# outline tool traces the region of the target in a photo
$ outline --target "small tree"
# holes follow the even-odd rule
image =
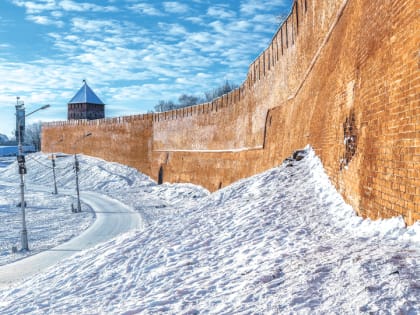
[[[205,99],[208,103],[209,102],[223,95],[228,93],[237,88],[238,88],[238,85],[231,83],[230,83],[227,79],[224,84],[216,88],[211,91],[207,92],[205,92]]]
[[[224,84],[210,92],[204,92],[204,98],[193,95],[183,94],[178,98],[179,104],[176,104],[172,101],[168,101],[160,100],[154,107],[155,112],[162,112],[185,107],[196,105],[201,103],[208,102],[212,101],[212,100],[230,92],[238,87],[238,84],[230,83],[227,79]]]
[[[35,150],[36,151],[40,151],[41,148],[42,124],[41,122],[37,122],[27,126],[25,132],[25,144],[32,145],[34,146]]]
[[[160,100],[154,107],[155,111],[158,112],[162,112],[172,110],[178,107],[177,106],[173,101],[168,101]]]
[[[192,106],[198,104],[203,101],[199,97],[192,95],[182,94],[179,98],[179,107],[185,107]]]

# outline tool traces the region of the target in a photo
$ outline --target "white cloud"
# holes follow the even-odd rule
[[[174,13],[178,14],[185,13],[189,11],[189,7],[186,5],[182,3],[178,2],[164,2],[163,5],[166,12],[170,13]]]
[[[59,7],[66,11],[85,12],[85,11],[102,12],[115,12],[119,11],[117,7],[113,6],[102,6],[90,3],[83,3],[77,2],[70,0],[63,0],[59,2]]]
[[[214,17],[224,19],[230,19],[235,17],[236,15],[234,11],[228,10],[228,9],[224,7],[220,7],[214,6],[215,7],[210,7],[207,12],[207,15],[211,17]]]
[[[252,22],[260,24],[275,24],[277,21],[275,16],[271,14],[256,14],[251,20]]]
[[[209,22],[209,26],[211,26],[215,32],[227,35],[228,33],[224,23],[220,21],[217,20],[210,23]]]
[[[64,16],[63,12],[59,11],[52,11],[51,14],[52,17],[57,18],[62,18]]]
[[[66,40],[77,42],[80,42],[80,38],[78,36],[74,35],[68,35],[64,37]]]
[[[196,78],[203,79],[211,79],[212,77],[212,75],[207,73],[199,73],[201,72],[197,73]]]
[[[188,35],[188,37],[189,41],[196,44],[209,43],[211,38],[211,37],[210,33],[206,32],[198,32],[196,33],[192,33]]]
[[[285,5],[285,1],[283,0],[246,0],[241,3],[240,8],[241,13],[242,13],[246,15],[255,15],[257,11],[267,11],[267,7],[274,9],[279,6],[284,7]]]
[[[73,28],[71,29],[75,32],[97,33],[102,36],[104,32],[109,33],[119,33],[120,29],[120,25],[114,21],[108,20],[94,20],[83,18],[73,18],[72,21]]]
[[[24,7],[25,8],[27,13],[30,14],[37,14],[41,13],[45,11],[50,11],[55,9],[56,7],[56,1],[54,0],[34,1],[12,0],[12,3],[20,7]]]
[[[172,36],[185,35],[187,32],[185,28],[182,25],[178,24],[159,23],[158,24],[158,25],[165,33],[170,35]]]
[[[61,21],[53,20],[46,16],[34,15],[28,15],[27,18],[27,20],[31,21],[37,24],[44,25],[54,25],[58,27],[63,27],[64,25],[65,24]]]
[[[203,25],[204,23],[204,19],[201,17],[188,17],[184,19],[192,23],[199,25]]]
[[[244,33],[252,27],[253,23],[250,22],[246,20],[237,20],[227,25],[227,29],[232,32],[239,32]]]
[[[27,14],[39,14],[45,11],[54,11],[55,16],[59,10],[70,11],[83,12],[87,11],[102,12],[115,12],[119,10],[114,6],[102,6],[95,4],[84,2],[77,2],[70,0],[63,0],[59,1],[55,0],[36,0],[32,1],[16,0],[12,0],[12,3],[20,7],[25,7]]]
[[[153,6],[149,4],[145,3],[139,3],[129,6],[129,9],[135,12],[143,15],[154,16],[161,16],[164,14],[158,10]]]

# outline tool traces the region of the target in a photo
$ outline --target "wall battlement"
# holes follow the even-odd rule
[[[76,151],[133,166],[157,180],[173,182],[191,182],[216,190],[239,179],[261,172],[280,163],[295,150],[310,144],[320,157],[331,180],[343,196],[360,215],[374,218],[401,215],[409,225],[420,218],[420,58],[417,33],[420,28],[419,6],[415,0],[394,0],[378,2],[366,0],[296,0],[285,22],[281,25],[268,46],[249,66],[247,78],[239,88],[211,102],[168,112],[102,119],[95,121],[54,122],[43,125],[43,152],[55,151],[72,152],[71,144],[87,131],[93,134],[78,145]],[[64,142],[56,143],[63,136]]]

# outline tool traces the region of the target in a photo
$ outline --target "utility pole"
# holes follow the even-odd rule
[[[52,168],[53,172],[54,188],[54,194],[58,194],[57,186],[56,182],[56,178],[55,167],[56,166],[55,159],[55,155],[53,152],[52,157]]]
[[[21,244],[22,250],[29,250],[27,234],[26,219],[25,209],[24,184],[24,176],[27,172],[25,164],[25,158],[23,154],[23,149],[22,144],[24,135],[25,125],[25,113],[24,102],[17,97],[16,104],[16,134],[18,141],[18,153],[17,157],[18,167],[20,178],[20,203],[22,219]]]
[[[51,156],[52,162],[53,177],[54,183],[54,194],[58,194],[56,179],[56,174],[55,170],[56,164],[56,155],[53,151]],[[61,138],[61,139],[53,144],[53,149],[55,146],[55,145],[63,141],[63,138]]]
[[[75,165],[74,165],[76,181],[77,202],[77,208],[75,212],[81,212],[80,191],[79,190],[79,182],[78,173],[80,169],[79,162],[77,158],[77,154],[74,154]]]
[[[22,216],[21,246],[23,250],[29,250],[27,233],[25,208],[26,206],[24,191],[25,184],[24,183],[24,176],[27,172],[25,164],[25,158],[23,150],[23,143],[25,124],[25,117],[26,117],[40,110],[50,107],[50,105],[45,105],[27,114],[25,114],[24,102],[19,100],[21,98],[17,97],[16,110],[16,130],[18,141],[18,154],[17,156],[18,168],[20,176],[20,204]]]
[[[77,154],[75,152],[74,157],[74,165],[76,182],[77,202],[77,207],[75,210],[72,204],[72,211],[78,213],[76,212],[81,212],[80,192],[79,187],[79,183],[78,172],[80,171],[80,167],[79,162],[77,158]],[[84,135],[75,142],[72,147],[73,147],[74,150],[78,142],[83,140],[87,137],[91,136],[93,134],[90,132]]]

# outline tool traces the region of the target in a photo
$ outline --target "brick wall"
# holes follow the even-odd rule
[[[42,151],[49,152],[83,153],[102,158],[106,160],[125,164],[138,169],[147,174],[151,173],[152,141],[152,115],[136,115],[116,118],[108,118],[96,120],[76,120],[43,124],[42,131]],[[84,138],[90,132],[91,136]]]
[[[420,4],[414,0],[393,0],[381,1],[359,0],[299,0],[294,3],[291,14],[275,35],[269,47],[250,65],[247,78],[240,88],[210,103],[164,113],[107,119],[91,122],[78,121],[45,124],[43,128],[43,151],[75,151],[69,145],[85,132],[92,132],[92,136],[80,143],[77,151],[133,166],[157,180],[160,172],[165,182],[193,182],[214,190],[277,165],[295,150],[310,144],[320,157],[330,178],[339,191],[360,215],[375,218],[402,215],[409,225],[420,218],[420,59],[419,54]],[[52,145],[62,135],[66,141]]]

